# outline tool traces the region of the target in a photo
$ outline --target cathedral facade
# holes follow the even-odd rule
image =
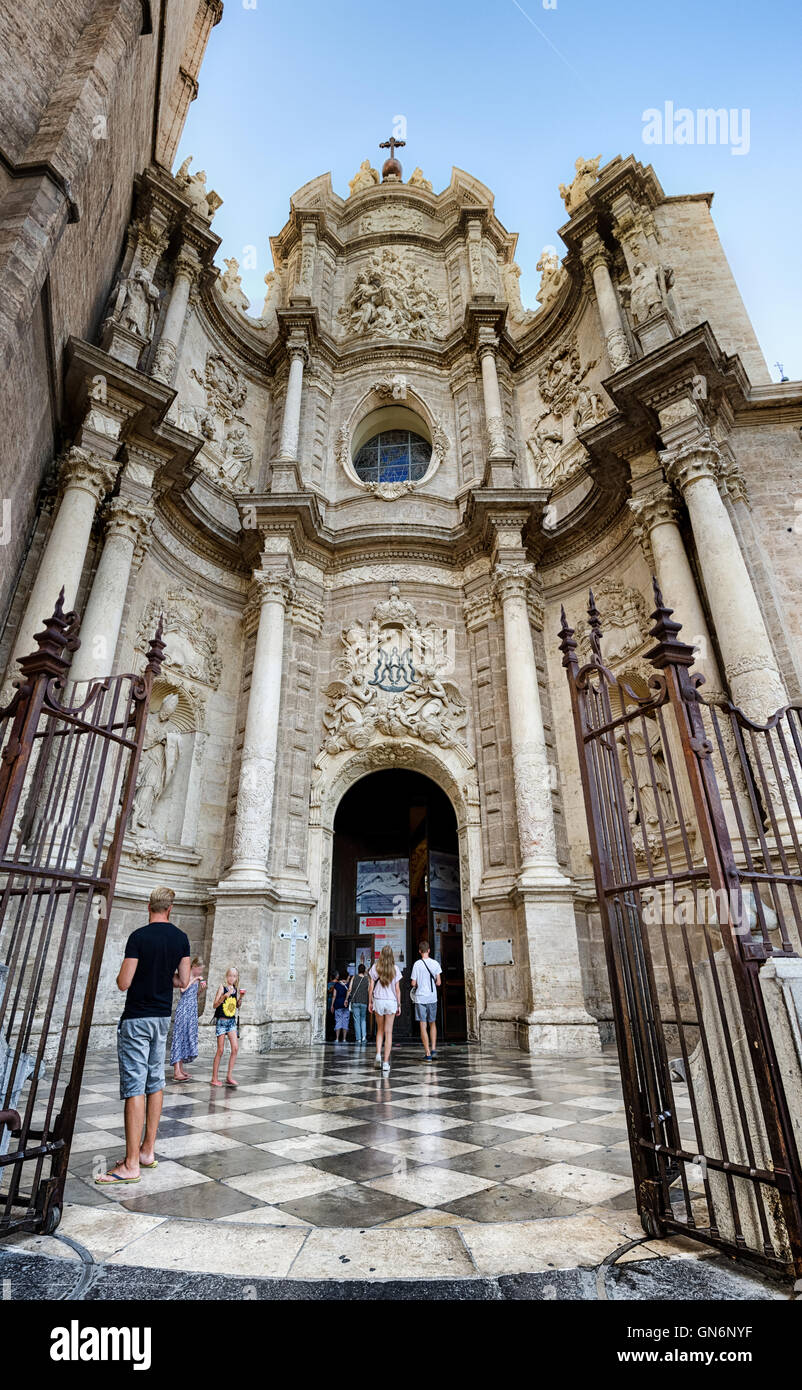
[[[131,221],[93,333],[68,336],[63,360],[65,439],[41,493],[4,638],[5,691],[62,584],[83,622],[70,676],[79,686],[112,670],[138,670],[161,614],[168,657],[156,683],[95,1015],[98,1044],[112,1045],[118,1004],[112,984],[122,947],[155,881],[176,889],[176,916],[214,980],[235,963],[248,990],[242,1044],[258,1051],[324,1041],[330,971],[367,960],[385,939],[406,962],[427,934],[444,963],[450,1036],[530,1050],[589,1053],[609,1036],[611,1011],[569,699],[557,641],[561,605],[586,651],[585,603],[593,587],[614,672],[646,690],[653,574],[696,650],[708,693],[728,695],[758,721],[800,693],[799,438],[802,398],[798,383],[773,384],[714,228],[708,194],[666,197],[654,171],[632,158],[580,160],[564,198],[563,253],[543,252],[536,307],[521,304],[515,236],[499,222],[490,188],[459,168],[439,193],[418,168],[407,178],[393,150],[380,171],[364,160],[343,197],[324,173],[292,194],[288,220],[275,236],[263,307],[248,304],[233,259],[220,272],[213,218],[220,201],[188,159],[175,176],[154,160],[136,177]],[[637,786],[636,749],[622,775]]]

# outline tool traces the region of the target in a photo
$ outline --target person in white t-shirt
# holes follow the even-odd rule
[[[392,947],[385,945],[369,973],[370,982],[368,1007],[370,1012],[375,1014],[377,1027],[376,1042],[377,1050],[375,1064],[382,1066],[383,1073],[389,1073],[393,1027],[396,1014],[400,1013],[400,981],[403,975],[396,965]],[[384,1062],[382,1063],[382,1044],[384,1044]]]
[[[428,940],[422,939],[419,943],[420,958],[415,964],[412,971],[412,986],[414,990],[415,1014],[420,1026],[421,1040],[424,1048],[426,1061],[431,1061],[436,1056],[437,1036],[436,1022],[437,1002],[437,989],[441,983],[441,967],[437,961],[430,958]]]

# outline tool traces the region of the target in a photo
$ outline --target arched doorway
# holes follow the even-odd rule
[[[368,966],[386,941],[392,946],[402,975],[402,1010],[393,1034],[402,1042],[419,1036],[409,997],[411,968],[418,956],[418,942],[426,936],[443,971],[438,1021],[444,1041],[464,1041],[467,1034],[457,818],[448,796],[435,782],[420,772],[407,769],[383,769],[360,779],[344,794],[335,814],[329,932],[329,969],[352,974],[362,959]],[[331,1016],[327,1011],[326,1037],[333,1037]]]

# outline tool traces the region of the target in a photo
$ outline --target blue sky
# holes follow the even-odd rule
[[[800,224],[802,209],[802,104],[799,99],[802,10],[797,0],[758,4],[735,0],[610,0],[467,0],[409,0],[399,6],[316,0],[226,0],[222,22],[213,30],[176,164],[191,152],[225,202],[213,224],[223,243],[219,259],[256,246],[257,267],[243,274],[244,287],[258,313],[271,260],[268,240],[286,221],[291,192],[318,174],[331,170],[334,189],[346,197],[349,180],[365,156],[380,166],[379,141],[389,138],[396,115],[407,118],[407,148],[401,152],[406,178],[418,164],[438,191],[448,184],[453,164],[472,172],[494,191],[496,212],[509,231],[517,231],[523,302],[534,307],[539,276],[535,269],[543,245],[554,244],[565,215],[557,185],[571,180],[575,156],[630,154],[653,166],[667,195],[714,190],[713,216],[774,378],[779,360],[789,378],[802,378]],[[644,144],[643,112],[666,104],[693,109],[726,107],[739,113],[734,139],[743,145],[743,110],[749,113],[749,152],[735,155],[730,144]]]

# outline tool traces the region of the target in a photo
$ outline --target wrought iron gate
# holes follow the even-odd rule
[[[590,593],[587,662],[580,666],[575,635],[562,612],[561,649],[569,683],[599,908],[601,916],[639,1214],[647,1234],[679,1233],[802,1276],[802,1173],[800,1162],[801,1114],[790,1112],[791,1076],[785,1087],[759,972],[769,962],[798,957],[802,935],[802,705],[786,706],[761,726],[726,701],[706,702],[698,691],[704,678],[690,673],[695,650],[683,642],[655,582],[653,673],[638,690],[603,664],[601,618]]]
[[[63,590],[54,612],[35,639],[39,650],[20,661],[21,678],[11,703],[0,711],[0,1036],[0,1236],[19,1229],[50,1233],[59,1222],[78,1100],[125,827],[130,814],[153,681],[159,673],[164,652],[160,624],[151,642],[143,674],[112,676],[67,690],[70,655],[78,646],[76,616],[63,613]]]

